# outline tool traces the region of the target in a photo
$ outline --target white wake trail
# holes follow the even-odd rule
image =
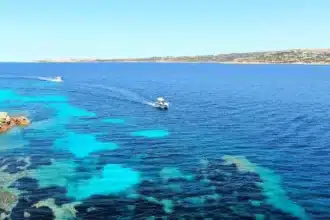
[[[147,105],[152,106],[154,106],[152,101],[142,96],[135,92],[130,91],[125,89],[113,87],[112,86],[94,85],[84,85],[90,88],[93,87],[97,89],[102,89],[108,91],[107,95],[113,98],[125,101],[129,101],[133,102]]]

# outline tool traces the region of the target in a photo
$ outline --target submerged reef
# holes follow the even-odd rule
[[[258,186],[260,186],[263,190],[263,194],[267,197],[266,202],[271,205],[285,212],[289,213],[302,219],[307,219],[307,216],[303,208],[299,206],[288,198],[285,192],[281,186],[281,178],[272,171],[266,168],[262,167],[250,162],[245,158],[241,156],[231,156],[227,155],[223,156],[224,164],[227,165],[231,165],[231,164],[235,165],[240,172],[249,172],[258,174],[261,178],[261,182],[258,182]]]
[[[194,177],[191,175],[184,175],[178,168],[174,167],[164,167],[160,172],[160,177],[166,182],[170,181],[168,180],[176,179],[193,180]]]
[[[219,160],[212,162],[204,163],[194,174],[194,178],[190,178],[191,175],[185,174],[177,168],[164,168],[160,172],[160,179],[142,180],[134,192],[126,196],[104,195],[91,196],[76,206],[77,217],[84,218],[103,219],[105,215],[113,218],[130,219],[276,219],[280,220],[285,219],[303,219],[306,217],[302,208],[299,216],[290,209],[283,210],[269,203],[268,198],[260,184],[264,180],[255,172],[244,172],[234,164],[228,162],[228,160]],[[174,183],[178,185],[181,191],[178,193],[170,186]],[[251,169],[246,167],[244,169]]]
[[[38,202],[32,206],[38,209],[42,207],[47,207],[52,210],[53,213],[55,217],[55,220],[65,220],[74,219],[76,216],[77,211],[74,207],[81,203],[77,202],[60,205],[56,205],[55,200],[56,199],[50,198],[49,199],[43,200]]]
[[[70,160],[53,160],[51,165],[42,165],[33,170],[27,170],[31,164],[29,159],[20,157],[0,160],[1,169],[0,192],[0,211],[3,217],[8,215],[13,219],[27,218],[32,219],[104,219],[104,215],[110,218],[135,219],[227,219],[308,219],[305,211],[286,196],[276,175],[269,170],[250,162],[245,157],[225,156],[220,160],[202,161],[199,168],[192,172],[183,171],[176,167],[165,167],[160,169],[158,177],[146,179],[137,171],[118,164],[107,164],[100,170],[90,167],[87,176],[82,175],[80,171],[83,165]],[[281,204],[276,204],[275,200]]]
[[[132,169],[123,167],[117,164],[109,164],[104,167],[100,176],[95,176],[91,178],[86,180],[82,180],[75,183],[69,184],[68,189],[68,196],[74,198],[78,200],[85,199],[94,195],[102,195],[113,194],[115,195],[125,191],[125,190],[129,189],[140,182],[140,174]]]
[[[13,157],[9,158],[4,158],[0,159],[0,215],[4,216],[8,215],[17,204],[21,191],[11,187],[17,180],[24,177],[29,175],[27,168],[31,165],[30,161],[28,157]]]
[[[80,127],[90,126],[89,121],[84,121],[84,117],[95,117],[96,114],[69,104],[66,97],[58,96],[39,96],[33,97],[20,95],[11,91],[0,90],[0,102],[7,103],[15,100],[28,103],[41,102],[54,111],[55,117],[41,121],[34,126],[29,127],[27,134],[19,135],[12,130],[2,135],[0,143],[3,148],[13,150],[11,146],[22,144],[24,140],[32,146],[26,151],[22,148],[18,148],[20,155],[25,155],[34,149],[38,154],[31,153],[31,157],[14,157],[9,154],[0,159],[0,219],[54,219],[58,220],[69,219],[225,219],[309,219],[304,209],[290,199],[282,187],[280,177],[270,170],[251,162],[244,157],[226,155],[219,159],[203,160],[194,164],[190,167],[176,167],[172,163],[164,164],[154,164],[151,159],[148,166],[143,165],[144,158],[140,158],[138,164],[128,162],[124,164],[120,157],[116,162],[107,160],[106,154],[113,154],[121,149],[117,144],[110,142],[104,142],[96,138],[95,133],[88,133]],[[171,134],[166,130],[137,130],[130,133],[133,139],[144,144],[149,141],[157,144],[158,138],[165,138]],[[125,120],[114,118],[106,118],[102,123],[125,124]],[[75,120],[82,120],[85,126],[74,124]],[[145,155],[147,159],[148,152],[138,152]],[[151,164],[152,173],[147,170]]]
[[[53,160],[51,165],[44,165],[40,166],[36,169],[31,172],[31,176],[36,179],[38,180],[39,187],[42,188],[52,187],[53,186],[64,187],[68,185],[70,179],[73,179],[76,174],[76,169],[78,165],[72,161],[68,160],[61,160],[55,161]]]
[[[124,167],[118,164],[109,164],[105,166],[101,172],[97,170],[89,170],[92,172],[86,177],[77,171],[79,165],[74,162],[62,160],[63,161],[55,161],[50,165],[41,166],[32,172],[33,177],[38,180],[38,184],[40,188],[55,187],[65,187],[67,197],[77,200],[82,200],[95,195],[99,195],[118,194],[132,187],[140,182],[140,174],[132,169]]]

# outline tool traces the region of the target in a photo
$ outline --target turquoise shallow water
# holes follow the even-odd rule
[[[96,140],[96,139],[93,135],[70,133],[67,133],[65,138],[61,139],[57,139],[55,142],[55,148],[59,150],[66,150],[70,151],[73,155],[79,158],[83,158],[89,156],[91,153],[96,152],[108,150],[112,150],[117,148],[117,145],[113,143],[102,143]]]
[[[164,137],[169,135],[169,132],[165,130],[142,130],[140,131],[136,131],[131,133],[132,136],[138,137],[138,136],[142,137],[155,138],[159,138]]]
[[[13,115],[25,115],[33,121],[27,128],[17,128],[0,136],[0,215],[22,220],[26,215],[31,219],[243,219],[330,219],[330,206],[329,175],[330,171],[329,148],[329,104],[330,68],[324,66],[273,65],[161,64],[119,64],[32,64],[2,63],[0,67],[0,111],[7,111]],[[147,103],[162,95],[170,101],[172,107],[167,111],[157,110]],[[41,81],[37,77],[47,77],[62,75],[65,83]]]
[[[103,120],[104,122],[116,124],[124,124],[125,122],[125,120],[124,119],[112,118],[107,118]]]

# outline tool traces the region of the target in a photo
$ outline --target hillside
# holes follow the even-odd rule
[[[138,58],[116,59],[73,59],[51,60],[41,60],[37,62],[204,62],[227,63],[280,63],[315,64],[330,64],[330,49],[296,49],[294,50],[262,52],[238,53],[225,54],[211,55],[197,56],[161,57]]]

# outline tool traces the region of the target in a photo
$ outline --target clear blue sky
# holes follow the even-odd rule
[[[298,48],[330,48],[330,0],[52,0],[0,0],[0,61],[24,61],[47,58],[91,58],[140,57],[174,55],[196,55]]]

